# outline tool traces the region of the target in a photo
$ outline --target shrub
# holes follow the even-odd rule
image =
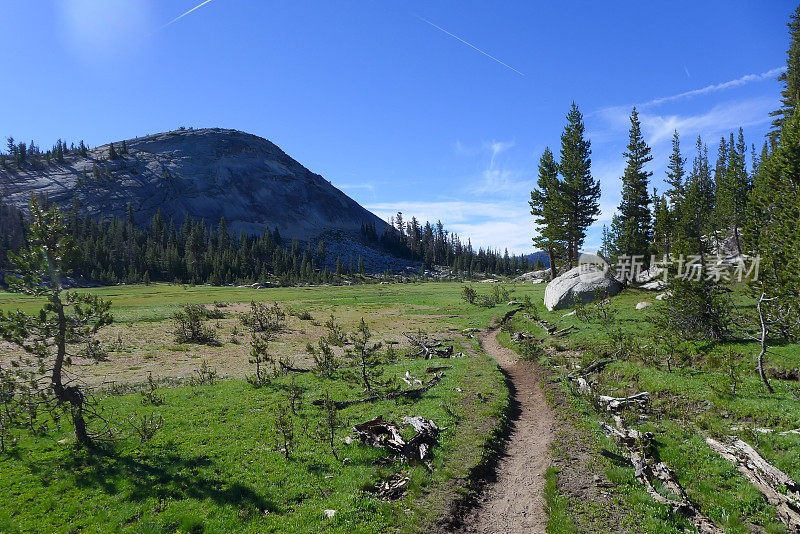
[[[253,333],[252,338],[249,363],[255,364],[255,374],[246,378],[249,383],[258,388],[270,384],[270,377],[267,366],[272,365],[272,375],[276,374],[275,361],[268,349],[268,345],[272,338],[272,332],[266,332],[259,334]]]
[[[251,311],[240,318],[244,325],[252,329],[253,332],[277,332],[282,329],[285,321],[285,313],[276,302],[272,306],[259,302],[251,301]]]
[[[475,304],[477,296],[476,290],[470,286],[464,286],[462,290],[462,299],[470,304]]]
[[[546,352],[542,345],[537,341],[531,338],[523,337],[519,343],[521,358],[527,361],[537,361],[546,354]]]
[[[200,305],[186,305],[179,311],[174,314],[175,329],[174,333],[176,342],[180,343],[217,344],[217,336],[215,332],[207,327],[204,323],[207,319],[206,308]]]
[[[339,363],[335,357],[333,350],[327,339],[323,337],[318,340],[316,349],[311,343],[306,345],[307,352],[313,357],[314,363],[313,371],[316,375],[323,378],[332,378],[335,374],[339,367]]]

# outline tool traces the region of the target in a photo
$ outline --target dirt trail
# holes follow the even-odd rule
[[[513,400],[508,441],[495,469],[494,477],[488,481],[473,510],[464,518],[460,532],[469,533],[535,534],[544,533],[547,522],[545,492],[545,472],[550,463],[550,450],[554,429],[553,415],[547,404],[540,382],[540,376],[533,364],[520,361],[515,353],[501,346],[496,339],[497,329],[481,333],[480,340],[485,352],[496,360],[509,379]]]

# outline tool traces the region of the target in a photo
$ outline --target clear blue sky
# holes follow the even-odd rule
[[[574,99],[584,112],[592,144],[594,176],[601,178],[603,215],[591,232],[586,248],[598,246],[600,228],[618,202],[630,106],[639,103],[645,130],[656,159],[651,167],[660,183],[673,127],[680,129],[687,154],[699,133],[715,146],[720,136],[743,124],[747,142],[760,146],[767,127],[767,112],[777,106],[779,88],[773,69],[783,67],[788,39],[785,25],[796,4],[787,1],[715,2],[512,2],[310,2],[259,0],[213,0],[168,25],[203,0],[1,0],[0,43],[2,72],[0,133],[49,147],[59,137],[94,145],[183,126],[236,128],[265,137],[382,217],[401,209],[407,217],[441,219],[447,227],[483,246],[508,247],[511,252],[530,252],[533,227],[527,204],[540,154],[547,144],[557,150],[566,112]]]

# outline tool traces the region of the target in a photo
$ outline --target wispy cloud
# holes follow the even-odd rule
[[[708,139],[713,135],[726,133],[738,128],[764,124],[770,120],[769,111],[775,107],[775,99],[771,97],[756,98],[724,103],[716,106],[704,113],[692,115],[668,114],[653,114],[643,113],[639,115],[645,133],[651,146],[666,142],[671,138],[674,130],[678,131],[685,140],[701,135],[711,142],[717,139]]]
[[[524,77],[525,74],[492,55],[454,34],[426,19],[420,16],[414,15],[420,20],[426,23],[466,45],[503,66],[511,70]]]
[[[707,94],[745,85],[752,82],[761,81],[774,78],[786,70],[786,67],[780,67],[758,74],[748,74],[736,79],[717,84],[709,85],[705,87],[665,97],[656,98],[639,105],[639,107],[653,106],[661,104],[666,102],[670,102]],[[686,73],[689,75],[687,68]]]
[[[515,145],[514,141],[505,142],[492,140],[492,142],[484,144],[492,153],[491,159],[490,166],[493,166],[495,161],[495,157],[500,154],[511,148]]]
[[[684,66],[684,70],[688,78],[691,78],[691,75],[689,71],[687,66],[685,64]]]
[[[769,121],[769,113],[777,104],[775,97],[755,97],[752,98],[721,103],[704,112],[695,114],[665,113],[656,113],[645,110],[640,112],[639,117],[648,144],[654,147],[669,140],[676,129],[684,140],[701,135],[706,138],[716,134],[729,132],[741,126],[746,127],[762,124]],[[610,107],[599,111],[597,114],[603,123],[595,126],[589,137],[594,141],[605,141],[611,139],[618,139],[630,126],[629,116],[630,108]]]
[[[627,119],[631,109],[635,105],[640,111],[663,104],[675,102],[742,86],[755,82],[773,79],[785,71],[787,67],[779,67],[759,74],[748,74],[733,80],[711,85],[677,94],[653,99],[648,101],[634,104],[609,106],[587,114],[587,116],[603,116],[607,121],[612,120],[618,124],[629,125]],[[599,131],[598,139],[602,141],[605,136]],[[689,77],[688,69],[684,66]]]
[[[480,195],[513,193],[518,194],[530,189],[532,183],[528,171],[508,168],[498,161],[498,156],[515,146],[515,141],[494,141],[483,143],[484,150],[491,152],[488,165],[481,173],[479,182],[467,190],[471,193]]]
[[[204,6],[214,0],[206,0],[185,12],[163,25],[160,29],[163,29],[169,26],[188,15]]]

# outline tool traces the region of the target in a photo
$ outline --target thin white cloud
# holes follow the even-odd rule
[[[428,24],[446,34],[452,37],[496,62],[509,69],[524,77],[526,75],[520,71],[472,44],[469,42],[422,17],[415,15],[418,19]]]
[[[721,103],[700,114],[656,113],[640,110],[639,117],[647,142],[653,148],[670,140],[674,130],[678,130],[683,140],[690,139],[699,134],[710,141],[715,141],[710,136],[731,131],[738,128],[762,124],[769,121],[769,112],[778,105],[776,97],[756,97],[747,99]],[[612,107],[600,110],[598,114],[603,125],[596,125],[589,136],[592,141],[606,141],[614,139],[624,139],[623,135],[630,127],[630,108]]]
[[[214,0],[206,0],[192,8],[178,16],[162,26],[160,29],[163,29],[169,26],[188,15],[193,12],[199,9]]]
[[[749,83],[774,78],[786,70],[786,67],[780,67],[758,74],[748,74],[736,79],[717,84],[709,85],[705,87],[665,97],[656,98],[639,105],[639,107],[653,106],[665,103],[707,94],[745,85]]]
[[[669,141],[676,129],[683,139],[691,139],[701,134],[709,143],[718,140],[711,136],[726,133],[738,128],[763,124],[770,121],[769,113],[776,105],[775,99],[771,97],[757,98],[734,102],[729,102],[715,106],[707,112],[695,115],[684,115],[674,114],[666,115],[641,113],[640,118],[648,143],[652,146]]]
[[[736,79],[673,95],[653,99],[648,101],[635,104],[619,106],[610,106],[588,113],[587,116],[601,116],[608,122],[612,122],[616,125],[624,124],[626,128],[629,126],[628,119],[631,110],[634,105],[641,111],[646,108],[653,107],[666,103],[674,102],[699,96],[710,94],[729,89],[743,86],[750,83],[775,78],[787,69],[785,67],[780,67],[758,74],[747,74]],[[600,130],[593,138],[602,141],[609,137]]]
[[[505,151],[511,148],[515,145],[514,141],[505,142],[492,140],[493,141],[484,145],[490,150],[492,154],[490,164],[490,166],[493,166],[495,161],[495,157]]]
[[[691,78],[691,75],[689,71],[687,66],[685,64],[684,66],[684,70],[688,78]]]
[[[488,165],[480,174],[480,182],[466,189],[469,193],[481,195],[492,194],[505,194],[509,193],[524,194],[534,183],[528,179],[528,171],[510,169],[498,162],[498,156],[515,146],[515,141],[492,141],[483,143],[483,148],[491,153]]]

